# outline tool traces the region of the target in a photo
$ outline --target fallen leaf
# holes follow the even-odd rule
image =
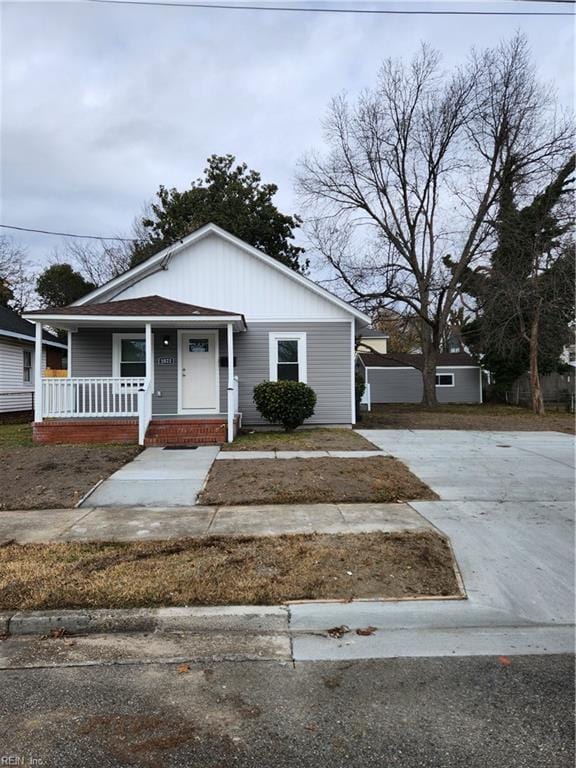
[[[319,730],[319,728],[317,724],[315,723],[311,723],[303,727],[305,730],[315,732]]]
[[[180,674],[188,673],[190,670],[190,665],[186,663],[182,663],[177,666],[177,673]]]
[[[346,625],[339,625],[341,626],[336,626],[329,629],[327,631],[328,636],[334,638],[340,639],[341,638],[350,631],[349,627]]]
[[[64,627],[54,628],[50,629],[46,635],[42,635],[40,639],[60,639],[65,635],[66,631]]]
[[[373,635],[376,631],[378,629],[372,626],[368,626],[368,627],[356,629],[356,634],[362,636],[368,636]]]
[[[509,657],[505,656],[499,656],[499,661],[502,665],[507,666],[511,666],[512,663]]]

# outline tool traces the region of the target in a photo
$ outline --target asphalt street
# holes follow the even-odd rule
[[[570,768],[574,765],[573,714],[573,657],[545,656],[430,658],[334,662],[243,662],[181,666],[170,664],[118,666],[104,665],[13,670],[0,672],[0,765],[38,765],[62,768],[109,768],[123,766],[202,768],[254,767],[260,768],[395,768]]]

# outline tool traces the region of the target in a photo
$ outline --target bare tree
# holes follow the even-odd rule
[[[32,304],[34,293],[34,277],[32,271],[32,265],[24,249],[14,243],[10,237],[0,235],[0,304],[13,308],[16,312],[21,313]]]
[[[130,261],[132,254],[132,243],[123,242],[101,241],[91,242],[75,240],[66,243],[64,247],[58,251],[55,260],[61,262],[62,260],[73,263],[78,270],[87,280],[95,285],[100,286],[130,269]]]
[[[312,154],[302,160],[297,182],[305,205],[315,206],[315,218],[310,224],[311,240],[334,271],[348,299],[376,313],[385,306],[418,317],[422,353],[423,403],[436,405],[435,373],[438,355],[453,310],[458,306],[462,272],[485,257],[494,242],[493,221],[504,164],[516,165],[519,196],[559,167],[571,146],[571,127],[567,121],[557,121],[553,95],[537,83],[525,39],[519,35],[493,49],[472,53],[466,66],[448,74],[441,72],[439,55],[425,45],[409,63],[387,59],[379,72],[376,88],[364,92],[353,106],[344,95],[333,100],[324,126],[328,150],[324,155]],[[443,260],[450,255],[451,269]]]

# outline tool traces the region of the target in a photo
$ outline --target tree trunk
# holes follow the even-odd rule
[[[421,373],[423,386],[422,404],[426,406],[437,406],[438,402],[436,392],[436,379],[437,353],[430,333],[422,339],[423,365]]]
[[[540,309],[540,303],[535,310],[530,330],[529,348],[530,356],[530,384],[532,409],[535,414],[544,415],[544,405],[540,380],[538,361],[539,337]]]

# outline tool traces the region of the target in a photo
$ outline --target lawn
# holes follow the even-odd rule
[[[460,596],[450,547],[442,536],[432,531],[410,532],[327,535],[323,534],[264,537],[185,539],[174,542],[11,544],[0,547],[0,610],[28,610],[70,608],[106,608],[246,604],[278,604],[286,601],[308,599],[397,598],[424,596]]]
[[[0,494],[0,510],[64,508],[71,508],[100,480],[107,477],[140,452],[139,446],[122,445],[33,445],[31,425],[3,424],[0,428],[0,463],[1,471]]]
[[[198,503],[206,505],[227,505],[368,502],[398,502],[413,499],[436,499],[434,492],[414,475],[403,463],[392,457],[377,456],[366,458],[350,458],[342,459],[333,457],[317,458],[218,460],[213,464]]]
[[[351,430],[341,429],[314,428],[310,429],[301,429],[293,432],[275,431],[258,431],[239,434],[233,442],[222,446],[223,451],[279,451],[344,450],[356,451],[377,450],[375,446],[364,438]]]
[[[575,428],[575,416],[565,411],[549,411],[541,417],[524,408],[499,404],[458,405],[454,404],[440,405],[434,408],[425,407],[418,404],[388,404],[374,406],[371,412],[362,411],[362,420],[355,426],[359,429],[439,429],[462,430],[518,431],[556,431],[574,434]]]

